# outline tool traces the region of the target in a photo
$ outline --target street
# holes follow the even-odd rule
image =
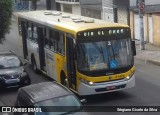
[[[160,66],[158,66],[148,63],[146,63],[142,60],[136,59],[135,57],[135,63],[136,73],[135,71],[136,77],[136,85],[134,88],[122,91],[111,93],[86,97],[87,101],[84,105],[103,106],[160,106],[160,96],[159,98],[160,92]],[[11,50],[18,54],[17,49],[17,45],[18,41],[17,40],[17,36],[18,32],[17,31],[16,24],[14,21],[14,23],[11,28],[12,28],[10,34],[6,35],[6,40],[3,46],[1,44],[0,47],[0,51],[4,51]],[[15,89],[11,89],[13,90],[7,90],[4,92],[0,92],[0,105],[2,104],[6,106],[13,106],[15,102],[17,94],[17,90]],[[33,72],[33,70],[29,64],[27,66],[26,64],[26,69],[30,75],[32,83],[33,84],[41,82],[50,81],[52,80],[48,78],[48,77],[42,74],[37,74]],[[110,114],[114,115],[119,114],[117,115],[125,114],[123,113],[115,112],[117,113],[89,113],[92,114],[106,114]],[[136,112],[136,114],[137,115],[154,115],[159,113],[140,113]],[[133,115],[134,113],[129,112],[127,115]]]

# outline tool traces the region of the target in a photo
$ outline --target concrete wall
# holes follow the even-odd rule
[[[130,11],[130,23],[131,35],[132,40],[134,37],[134,15],[133,11]]]
[[[156,5],[160,4],[160,0],[145,0],[145,5]]]
[[[130,6],[137,6],[137,0],[130,0]]]
[[[113,22],[114,22],[114,18],[113,7],[113,0],[102,0],[102,14],[101,18],[106,21]],[[110,18],[111,19],[107,19],[107,17]],[[108,15],[109,16],[107,16],[107,15]]]
[[[81,15],[81,9],[80,5],[72,5],[72,13],[74,14]]]
[[[157,46],[160,46],[160,14],[154,14],[152,15],[153,19],[153,44]]]
[[[80,4],[82,5],[86,5],[90,4],[95,5],[102,4],[102,0],[79,0]]]
[[[102,0],[102,7],[106,7],[113,8],[113,0]]]
[[[118,20],[117,18],[118,23],[127,24],[128,26],[128,15],[127,8],[123,7],[118,7],[117,10],[117,16]]]
[[[63,6],[63,4],[60,4],[60,7],[61,11],[64,11]]]
[[[60,4],[61,8],[61,11],[75,14],[80,15],[81,15],[81,9],[80,5],[76,4],[77,5],[72,5],[68,4],[70,5],[67,4],[68,9],[69,8],[71,8],[72,11],[70,12],[71,11],[67,12],[69,11],[65,11],[64,6],[66,6],[66,4]]]
[[[144,20],[143,18],[144,22],[144,26],[145,24],[144,31],[144,37],[148,43],[149,41],[149,31],[148,18],[148,14],[146,14],[143,16]]]

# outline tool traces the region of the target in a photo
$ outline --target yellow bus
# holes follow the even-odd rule
[[[62,84],[66,86],[73,91],[82,96],[98,94],[110,92],[117,91],[133,87],[135,86],[135,76],[134,59],[134,55],[136,55],[135,46],[135,42],[131,40],[131,35],[130,28],[126,25],[115,23],[111,23],[104,21],[87,17],[55,11],[31,11],[29,12],[21,12],[17,13],[17,20],[19,32],[19,41],[18,45],[19,49],[19,53],[32,65],[35,72],[41,71],[50,77]]]

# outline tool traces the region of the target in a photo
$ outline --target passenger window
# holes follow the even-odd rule
[[[58,47],[57,41],[59,37],[58,38],[59,32],[51,29],[49,31],[49,46],[52,51],[57,51],[57,45]]]
[[[64,42],[65,38],[64,40],[64,34],[61,32],[59,32],[59,36],[58,45],[58,50],[57,51],[62,54],[65,55],[65,40]]]
[[[65,46],[64,33],[57,30],[49,29],[44,28],[46,29],[44,29],[44,33],[45,39],[44,37],[45,41],[45,47],[51,50],[62,54],[65,55]]]
[[[33,25],[33,41],[37,42],[38,37],[37,33],[37,29],[36,25]]]
[[[44,28],[43,34],[44,32],[44,38],[45,46],[48,50],[49,48],[49,40],[48,33],[48,29]]]
[[[20,17],[18,20],[18,25],[19,35],[22,36],[21,23]]]
[[[31,39],[32,41],[32,24],[30,22],[28,25],[28,39]]]

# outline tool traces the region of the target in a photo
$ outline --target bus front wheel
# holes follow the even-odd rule
[[[68,85],[68,81],[65,75],[63,73],[61,76],[61,84],[67,87],[70,87]]]

